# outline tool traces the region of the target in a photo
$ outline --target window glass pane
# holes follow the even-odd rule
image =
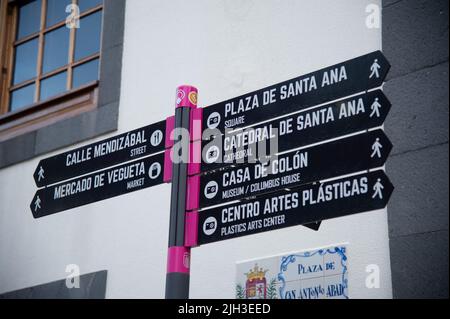
[[[10,107],[10,111],[15,111],[19,109],[27,106],[33,104],[34,100],[35,90],[35,84],[33,84],[16,90],[12,92],[11,91]]]
[[[99,60],[97,59],[86,63],[85,63],[73,69],[73,88],[76,88],[93,81],[98,80],[98,74]]]
[[[66,17],[70,15],[70,12],[66,14],[66,7],[73,1],[69,0],[47,0],[46,26],[47,27],[49,27],[53,25],[66,19]]]
[[[69,29],[63,26],[45,35],[44,55],[43,62],[43,72],[44,74],[54,70],[58,68],[68,64],[69,33],[70,35]]]
[[[102,19],[102,12],[100,11],[80,19],[80,28],[76,30],[75,58],[76,61],[91,55],[99,52],[100,46],[101,27]]]
[[[15,58],[13,80],[14,85],[33,78],[36,76],[37,65],[38,43],[38,39],[34,39],[17,46],[15,50]]]
[[[103,0],[78,0],[78,5],[80,9],[80,12],[83,12],[102,4]]]
[[[41,81],[41,88],[40,97],[41,101],[42,101],[66,91],[67,72],[63,72],[53,76]]]
[[[40,30],[40,26],[41,6],[41,0],[35,0],[33,1],[28,1],[24,4],[19,7],[19,12],[17,28],[17,39],[23,38]]]

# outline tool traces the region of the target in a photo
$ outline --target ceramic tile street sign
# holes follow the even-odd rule
[[[392,149],[392,144],[381,129],[299,150],[276,156],[270,161],[236,166],[225,170],[220,170],[201,176],[200,189],[200,207],[203,208],[254,196],[298,186],[304,184],[376,168],[384,165]]]
[[[309,184],[293,189],[265,195],[255,199],[247,200],[199,212],[198,241],[200,245],[264,232],[302,224],[385,208],[393,191],[394,187],[382,170],[372,172],[320,183]]]
[[[236,299],[349,299],[349,288],[348,281],[349,271],[348,267],[350,255],[348,245],[336,244],[335,245],[307,250],[243,261],[236,264]]]
[[[277,148],[274,153],[281,152],[364,130],[381,126],[384,122],[391,108],[391,104],[381,90],[377,90],[368,93],[364,93],[347,99],[325,105],[241,130],[237,130],[229,134],[218,136],[209,141],[203,141],[203,160],[201,170],[205,172],[238,163],[250,162],[269,154],[271,150],[271,142],[277,140]],[[218,156],[209,156],[215,149]]]
[[[279,116],[297,111],[316,105],[331,101],[381,86],[390,68],[390,64],[379,50],[371,53],[290,80],[207,107],[204,111],[204,128],[217,129],[224,133],[225,128],[232,129],[240,127],[246,127]]]
[[[37,191],[30,206],[30,208],[35,218],[39,218],[74,208],[114,197],[158,185],[163,183],[164,153],[159,154],[100,171],[81,177],[44,188]]]
[[[34,174],[34,178],[37,186],[42,187],[112,166],[154,154],[164,150],[165,146],[165,135],[166,121],[162,121],[157,123],[135,130],[95,143],[42,160],[38,165]]]

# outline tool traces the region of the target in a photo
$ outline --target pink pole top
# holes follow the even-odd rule
[[[179,87],[178,87],[177,91],[176,102],[176,107],[188,107],[195,108],[197,107],[198,89],[192,86],[187,85],[183,85]]]

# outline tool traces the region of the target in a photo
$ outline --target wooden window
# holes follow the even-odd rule
[[[103,6],[103,0],[0,0],[0,61],[2,66],[0,76],[0,141],[55,122],[60,119],[76,115],[96,107],[96,100],[99,75]]]

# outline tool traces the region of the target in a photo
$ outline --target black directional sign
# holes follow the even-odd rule
[[[308,183],[376,168],[384,165],[392,149],[392,144],[381,129],[338,140],[273,157],[272,160],[251,164],[241,165],[224,170],[220,170],[201,176],[200,191],[200,207],[202,208],[266,193],[278,191]]]
[[[200,219],[198,229],[198,240],[200,245],[219,241],[283,228],[323,220],[385,208],[394,188],[384,172],[380,170],[372,172],[322,183],[308,184],[295,189],[270,194],[251,200],[244,201],[200,212]]]
[[[41,187],[88,173],[125,162],[147,156],[158,152],[164,150],[165,146],[165,133],[166,125],[165,120],[157,123],[135,130],[92,144],[49,158],[40,161],[34,173],[34,178],[37,186]]]
[[[213,140],[203,142],[203,159],[201,168],[203,172],[227,166],[231,164],[251,162],[270,154],[270,152],[281,152],[360,131],[381,126],[384,122],[391,108],[391,104],[381,90],[377,90],[368,93],[364,93],[353,97],[274,120],[269,122],[220,136],[216,136]],[[278,141],[276,150],[271,149],[274,141]]]
[[[157,154],[159,155],[152,156],[100,171],[81,177],[44,188],[37,191],[30,206],[32,213],[35,218],[39,218],[84,205],[140,190],[163,183],[164,153]]]
[[[226,128],[232,129],[240,127],[244,127],[276,117],[303,109],[381,86],[390,68],[390,64],[379,50],[336,65],[325,68],[315,72],[250,93],[207,107],[204,111],[204,128],[217,129],[223,133]]]

